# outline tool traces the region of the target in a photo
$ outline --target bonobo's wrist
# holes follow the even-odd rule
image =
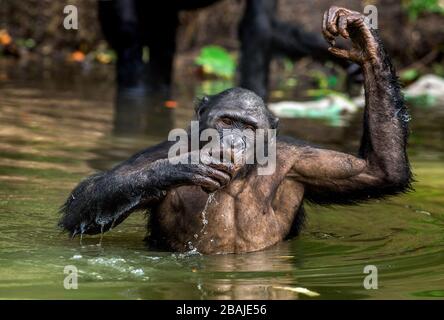
[[[371,59],[365,60],[361,65],[364,75],[369,75],[386,77],[393,72],[392,64],[389,58],[385,53],[383,47],[379,47],[376,55]]]
[[[138,173],[138,180],[137,187],[133,190],[140,198],[141,202],[146,204],[162,200],[166,195],[167,190],[167,186],[163,182],[160,173],[159,167],[156,166],[152,168],[148,168],[142,173]]]
[[[377,31],[370,28],[369,31],[370,33],[369,38],[367,41],[367,48],[365,49],[367,52],[367,56],[362,63],[362,68],[367,68],[371,67],[373,69],[377,68],[382,70],[388,66],[389,59],[386,53],[382,42]]]
[[[168,159],[162,159],[156,161],[152,163],[148,169],[144,173],[144,186],[154,189],[161,190],[167,190],[172,187],[172,182],[169,178],[169,171],[171,171],[171,164]]]

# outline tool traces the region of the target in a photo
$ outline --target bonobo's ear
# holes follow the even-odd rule
[[[271,122],[271,128],[273,129],[277,129],[279,125],[279,118],[275,117],[274,116]]]
[[[211,99],[207,96],[203,96],[203,97],[197,100],[195,108],[195,112],[198,119],[200,117],[207,104],[210,100]]]
[[[279,118],[274,115],[271,111],[267,109],[266,111],[267,117],[269,121],[270,127],[272,129],[277,129],[279,124]]]

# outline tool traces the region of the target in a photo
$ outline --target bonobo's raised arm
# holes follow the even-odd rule
[[[364,79],[366,104],[364,116],[364,130],[358,157],[332,151],[307,147],[294,148],[296,160],[290,174],[305,185],[305,198],[317,203],[349,203],[374,197],[381,197],[402,192],[410,187],[411,174],[406,153],[406,146],[408,131],[408,116],[395,72],[378,36],[365,22],[362,14],[342,8],[332,7],[324,14],[323,25],[323,35],[333,47],[335,37],[340,36],[351,39],[353,46],[350,51],[332,47],[328,50],[339,57],[351,60],[361,65],[364,73]]]
[[[168,158],[168,152],[172,142],[164,142],[156,146],[146,149],[110,170],[90,176],[79,184],[72,192],[61,209],[62,217],[58,225],[73,236],[80,234],[95,234],[106,231],[120,223],[136,210],[147,208],[163,199],[168,189],[184,185],[197,185],[209,191],[213,191],[225,185],[231,180],[234,170],[233,165],[220,162],[213,158],[207,159],[204,164],[192,164],[188,161],[184,164],[172,164]],[[177,156],[187,158],[191,156],[192,152]],[[200,155],[201,159],[207,155]]]

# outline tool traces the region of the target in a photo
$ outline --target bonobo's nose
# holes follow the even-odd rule
[[[222,138],[222,146],[225,155],[226,153],[229,157],[230,161],[236,163],[239,161],[241,161],[247,146],[245,141],[242,136],[241,136],[234,134],[227,134],[229,135],[224,135]]]
[[[227,134],[229,135],[224,135],[222,139],[222,143],[223,147],[232,148],[230,149],[237,150],[243,150],[246,148],[246,144],[242,136],[237,135],[233,134]]]

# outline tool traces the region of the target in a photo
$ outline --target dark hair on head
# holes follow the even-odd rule
[[[204,96],[201,98],[196,98],[195,103],[195,111],[196,115],[200,115],[203,110],[205,105],[210,101],[210,97],[208,96]]]
[[[246,99],[255,101],[259,105],[268,121],[271,129],[277,129],[279,124],[279,120],[265,105],[264,100],[252,91],[244,88],[235,87],[223,91],[217,94],[213,95],[204,96],[201,98],[197,98],[195,104],[195,111],[197,116],[201,116],[203,111],[205,110],[210,101],[214,100],[215,103],[220,99],[231,96],[233,98],[243,97]]]

